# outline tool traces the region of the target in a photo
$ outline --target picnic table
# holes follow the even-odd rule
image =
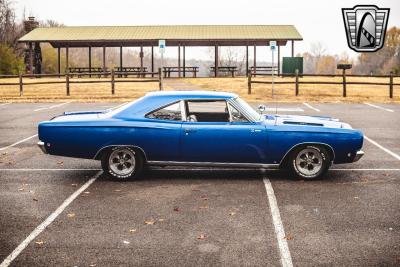
[[[250,71],[252,76],[261,75],[272,75],[273,72],[276,76],[278,74],[278,70],[277,66],[255,66],[257,67],[251,66]]]
[[[192,73],[192,77],[195,78],[197,77],[197,72],[199,72],[199,67],[195,66],[191,66],[191,67],[186,66],[184,67],[180,67],[181,71],[182,72],[184,77],[186,76],[186,73]],[[179,67],[173,66],[165,66],[167,67],[163,67],[164,78],[169,78],[171,77],[171,73],[179,73]]]
[[[78,78],[82,77],[82,73],[89,73],[94,74],[98,73],[98,76],[100,79],[102,71],[103,72],[107,72],[108,70],[109,69],[104,69],[100,67],[91,67],[93,68],[85,67],[69,67],[68,70],[68,72],[72,74],[77,73]],[[71,79],[73,76],[74,75],[71,75]]]
[[[217,77],[219,72],[224,72],[228,73],[230,72],[232,77],[235,77],[235,72],[237,71],[237,67],[235,66],[218,66],[217,71]],[[210,71],[212,72],[210,73],[215,73],[215,66],[211,66]]]
[[[117,72],[124,73],[125,71],[125,74],[119,74],[118,77],[122,77],[122,75],[126,78],[131,73],[136,73],[133,75],[137,75],[137,77],[146,77],[147,67],[117,67],[116,70]]]

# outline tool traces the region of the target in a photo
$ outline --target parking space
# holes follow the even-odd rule
[[[396,155],[400,155],[399,106],[392,104],[378,104],[395,112],[390,112],[364,104],[278,103],[267,103],[269,113],[304,115],[327,115],[338,118],[361,130],[381,147],[367,140],[364,144],[365,158],[354,164],[333,166],[326,179],[309,182],[293,180],[287,173],[278,171],[200,170],[161,168],[150,171],[137,180],[124,182],[110,180],[100,175],[97,179],[100,165],[95,161],[46,156],[36,146],[37,136],[11,147],[7,146],[37,134],[37,123],[66,111],[107,109],[119,103],[66,103],[62,105],[48,103],[16,104],[0,105],[0,148],[4,148],[0,153],[0,251],[0,263],[28,237],[33,231],[86,183],[92,179],[96,179],[90,186],[75,196],[27,245],[11,262],[11,266],[108,266],[112,265],[139,266],[187,266],[194,265],[253,266],[280,265],[283,257],[291,255],[291,261],[285,262],[296,266],[339,265],[379,265],[394,266],[400,263],[400,161],[383,147]],[[277,233],[276,212],[278,212],[285,234]],[[267,192],[264,178],[271,182],[274,193]],[[276,197],[277,209],[271,212],[271,196]],[[289,246],[287,253],[282,248],[281,241]]]

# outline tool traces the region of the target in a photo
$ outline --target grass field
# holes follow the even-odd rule
[[[29,83],[54,81],[57,82],[64,82],[66,78],[48,78],[34,79],[24,78],[24,95],[19,97],[19,85],[0,85],[0,102],[43,102],[72,100],[85,102],[108,101],[114,102],[127,101],[143,96],[145,93],[158,90],[158,83],[154,82],[148,83],[126,83],[122,82],[116,83],[115,95],[111,95],[111,84],[108,77],[100,80],[109,81],[105,83],[77,84],[70,84],[70,96],[66,97],[66,88],[65,83],[42,85],[29,85]],[[328,102],[400,102],[400,86],[394,86],[394,99],[388,98],[389,90],[389,86],[359,85],[347,85],[347,98],[342,98],[342,85],[306,85],[300,84],[299,91],[299,96],[295,96],[295,84],[287,84],[283,85],[275,85],[275,100],[289,102],[293,101]],[[252,95],[247,95],[247,78],[240,77],[238,78],[189,78],[181,79],[173,78],[167,79],[164,86],[165,90],[181,89],[188,88],[211,90],[226,91],[233,92],[248,100],[267,101],[272,99],[272,95],[271,84],[252,84]],[[389,78],[365,78],[347,77],[348,82],[357,81],[378,82],[387,83]],[[334,81],[341,82],[341,78],[317,77],[304,77],[299,81]],[[19,79],[1,79],[0,83],[17,83]],[[270,82],[271,78],[255,77],[254,80]],[[275,78],[275,81],[293,81],[295,78]],[[76,79],[70,81],[98,80],[98,78],[86,79]],[[395,78],[393,83],[400,83],[400,78]]]

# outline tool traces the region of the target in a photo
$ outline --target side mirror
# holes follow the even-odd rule
[[[262,114],[264,114],[262,113],[266,110],[266,106],[262,104],[258,106],[259,113]]]

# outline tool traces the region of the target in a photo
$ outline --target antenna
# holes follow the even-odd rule
[[[276,48],[277,42],[275,41],[270,41],[270,47],[272,54],[272,65],[271,69],[272,87],[272,98],[275,103],[275,126],[277,123],[277,106],[278,104],[275,98],[274,89],[274,53]]]

